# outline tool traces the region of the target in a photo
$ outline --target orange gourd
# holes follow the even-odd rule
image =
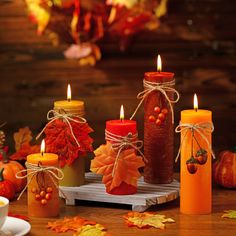
[[[224,187],[229,188],[236,188],[236,149],[235,147],[233,151],[227,150],[224,151],[219,154],[219,158],[213,165],[213,178],[216,183]]]
[[[4,168],[0,170],[0,196],[4,197],[10,200],[12,200],[15,196],[15,187],[13,183],[11,181],[7,180],[4,179],[3,174]]]
[[[6,180],[10,180],[15,186],[15,191],[18,192],[19,192],[25,187],[26,183],[26,179],[17,179],[16,177],[16,173],[22,170],[24,170],[24,168],[21,164],[16,161],[9,161],[7,157],[5,152],[2,153],[3,160],[1,161],[0,162],[0,169],[4,168],[3,174],[3,178]]]

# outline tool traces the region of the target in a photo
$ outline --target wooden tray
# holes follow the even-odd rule
[[[157,185],[145,183],[142,178],[139,179],[138,184],[138,190],[136,194],[130,195],[113,195],[106,193],[104,184],[101,182],[102,176],[92,173],[86,173],[85,177],[86,181],[85,185],[78,187],[69,187],[59,186],[66,196],[66,205],[75,205],[75,200],[82,200],[91,201],[112,203],[123,204],[131,205],[133,211],[143,212],[151,206],[171,201],[175,199],[179,196],[179,182],[175,180],[169,184],[159,184]],[[61,195],[60,193],[60,197],[65,198]]]

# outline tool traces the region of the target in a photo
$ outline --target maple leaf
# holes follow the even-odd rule
[[[151,226],[156,228],[163,229],[165,228],[165,224],[163,223],[171,223],[175,222],[173,219],[169,218],[165,218],[165,216],[150,212],[138,213],[140,212],[129,212],[128,214],[124,216],[125,220],[129,227],[136,226],[139,228],[147,228],[151,227]]]
[[[17,152],[20,148],[21,150],[22,145],[29,143],[32,139],[32,134],[30,129],[28,128],[30,127],[23,127],[25,128],[20,128],[18,132],[15,132],[13,136],[14,138],[15,144],[15,148]]]
[[[69,231],[75,231],[75,232],[81,229],[83,226],[88,225],[96,225],[96,222],[87,220],[79,216],[74,216],[76,217],[65,217],[64,219],[53,221],[55,222],[48,222],[47,228],[49,228],[58,233],[63,233]]]
[[[88,225],[84,226],[73,235],[74,236],[106,236],[108,235],[107,232],[104,231],[106,230],[101,224],[97,224],[95,225]]]
[[[95,173],[104,175],[103,176],[102,180],[106,187],[109,192],[113,189],[117,187],[123,182],[137,187],[137,180],[141,175],[138,169],[144,166],[144,163],[141,156],[137,156],[134,149],[128,149],[121,151],[119,157],[117,157],[117,152],[114,151],[110,143],[105,144],[107,145],[101,145],[98,149],[94,151],[95,157],[91,162],[91,166],[90,170]],[[115,174],[112,177],[112,171]],[[116,166],[115,164],[116,161]]]
[[[20,146],[22,147],[16,152],[10,156],[10,159],[13,160],[26,160],[27,156],[31,154],[40,152],[40,146],[38,145],[34,145],[32,146],[28,143],[26,143]]]
[[[71,131],[67,123],[60,119],[58,119],[48,124],[45,130],[45,134],[46,136],[45,140],[47,149],[47,152],[50,152],[58,154],[60,167],[64,167],[66,165],[71,165],[75,159],[85,156],[89,152],[93,151],[92,142],[93,144],[93,139],[88,135],[93,131],[87,123],[78,123],[71,121],[70,122],[74,135],[78,142],[79,142],[80,146],[78,146],[75,140],[72,135]],[[78,118],[73,118],[76,119]]]
[[[224,218],[236,219],[236,210],[225,210],[227,211],[223,211],[226,213],[221,216]]]

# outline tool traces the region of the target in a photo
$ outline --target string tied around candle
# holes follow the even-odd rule
[[[64,112],[64,110],[62,109],[60,109],[60,112],[53,110],[49,110],[47,114],[47,120],[49,121],[42,130],[36,137],[36,140],[43,134],[48,125],[55,121],[55,120],[60,119],[61,119],[65,122],[66,122],[70,130],[72,136],[79,148],[80,146],[80,145],[73,131],[72,127],[70,123],[71,121],[77,123],[85,123],[87,122],[85,118],[79,115],[76,115]],[[79,119],[74,119],[77,118]]]
[[[177,103],[179,101],[180,95],[178,91],[171,86],[175,86],[175,82],[174,78],[172,81],[157,83],[159,82],[151,82],[144,79],[143,82],[144,90],[137,95],[137,98],[141,100],[140,101],[134,112],[130,118],[131,121],[136,114],[146,97],[151,93],[155,91],[159,91],[165,98],[169,105],[171,111],[172,119],[172,123],[174,123],[174,118],[173,103]],[[171,99],[167,93],[169,92],[173,92],[176,97],[175,99]]]
[[[180,146],[176,157],[175,162],[177,162],[180,155],[182,145],[187,135],[188,131],[192,132],[192,134],[195,132],[199,134],[202,137],[206,144],[208,149],[210,150],[211,155],[215,160],[215,155],[209,142],[206,135],[212,133],[214,130],[214,126],[212,122],[202,122],[194,124],[188,123],[181,123],[176,127],[175,131],[176,133],[180,133],[185,132],[182,139],[181,140]]]
[[[143,142],[142,140],[138,140],[138,135],[137,133],[133,134],[131,132],[129,133],[125,136],[117,135],[107,130],[105,130],[105,137],[106,141],[110,142],[111,144],[112,149],[117,152],[117,153],[114,165],[112,172],[112,177],[114,177],[115,170],[120,156],[121,152],[128,147],[130,147],[134,149],[141,155],[143,159],[147,162],[147,161],[144,155],[141,150],[141,149],[143,146]]]
[[[66,198],[65,194],[63,192],[58,186],[55,180],[62,180],[64,177],[64,173],[58,168],[54,166],[42,166],[39,161],[38,165],[26,162],[25,164],[27,168],[16,173],[16,178],[20,179],[24,179],[29,177],[29,180],[28,180],[26,185],[19,195],[17,199],[18,200],[20,199],[22,195],[25,191],[32,181],[34,177],[41,173],[47,173],[55,187],[61,192],[64,198]]]

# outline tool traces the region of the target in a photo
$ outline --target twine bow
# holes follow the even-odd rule
[[[130,118],[131,121],[135,115],[146,97],[152,92],[154,91],[158,91],[164,96],[168,103],[170,107],[172,118],[172,123],[174,123],[174,118],[173,103],[177,103],[179,100],[180,96],[177,90],[170,86],[176,85],[175,84],[175,80],[174,80],[167,82],[159,83],[155,82],[151,82],[144,79],[143,82],[144,90],[137,95],[137,99],[141,99],[138,105],[133,114]],[[167,92],[172,92],[176,95],[176,99],[174,99],[172,100],[167,94]]]
[[[142,153],[140,149],[143,147],[143,142],[142,140],[138,140],[138,135],[137,133],[133,135],[132,133],[128,133],[128,135],[127,136],[123,136],[117,135],[106,130],[105,131],[105,138],[107,142],[108,140],[111,144],[112,149],[116,151],[117,153],[113,169],[112,174],[112,178],[114,175],[118,160],[123,149],[130,147],[136,150],[143,158],[146,161],[144,154]]]
[[[186,137],[188,132],[186,131],[190,130],[192,133],[195,132],[197,133],[202,137],[206,144],[208,149],[209,149],[213,159],[215,159],[215,155],[209,142],[206,135],[211,133],[214,131],[214,127],[212,122],[202,122],[200,123],[193,124],[189,123],[181,123],[176,127],[175,131],[176,133],[180,133],[185,131],[183,138],[181,140],[180,147],[178,151],[178,153],[176,157],[175,162],[177,162],[180,154],[182,145]]]
[[[60,191],[65,198],[67,198],[66,197],[62,191],[61,191],[56,182],[55,179],[58,180],[62,180],[64,177],[63,171],[54,166],[43,166],[39,164],[38,165],[25,162],[27,169],[22,170],[16,173],[16,178],[21,179],[29,178],[26,185],[19,195],[17,199],[18,200],[20,199],[22,195],[30,184],[35,176],[39,173],[43,173],[41,172],[47,173],[55,187]],[[28,171],[29,170],[31,171]]]
[[[70,123],[72,120],[72,122],[81,123],[85,123],[87,122],[85,118],[79,115],[74,115],[67,113],[64,112],[60,113],[54,110],[49,110],[47,114],[47,120],[49,121],[38,135],[37,134],[36,140],[41,136],[47,127],[47,126],[53,122],[58,119],[62,119],[67,123],[70,130],[71,134],[75,141],[78,146],[79,148],[80,146],[80,145],[74,134],[72,127]],[[79,120],[78,120],[74,118],[79,118]]]

